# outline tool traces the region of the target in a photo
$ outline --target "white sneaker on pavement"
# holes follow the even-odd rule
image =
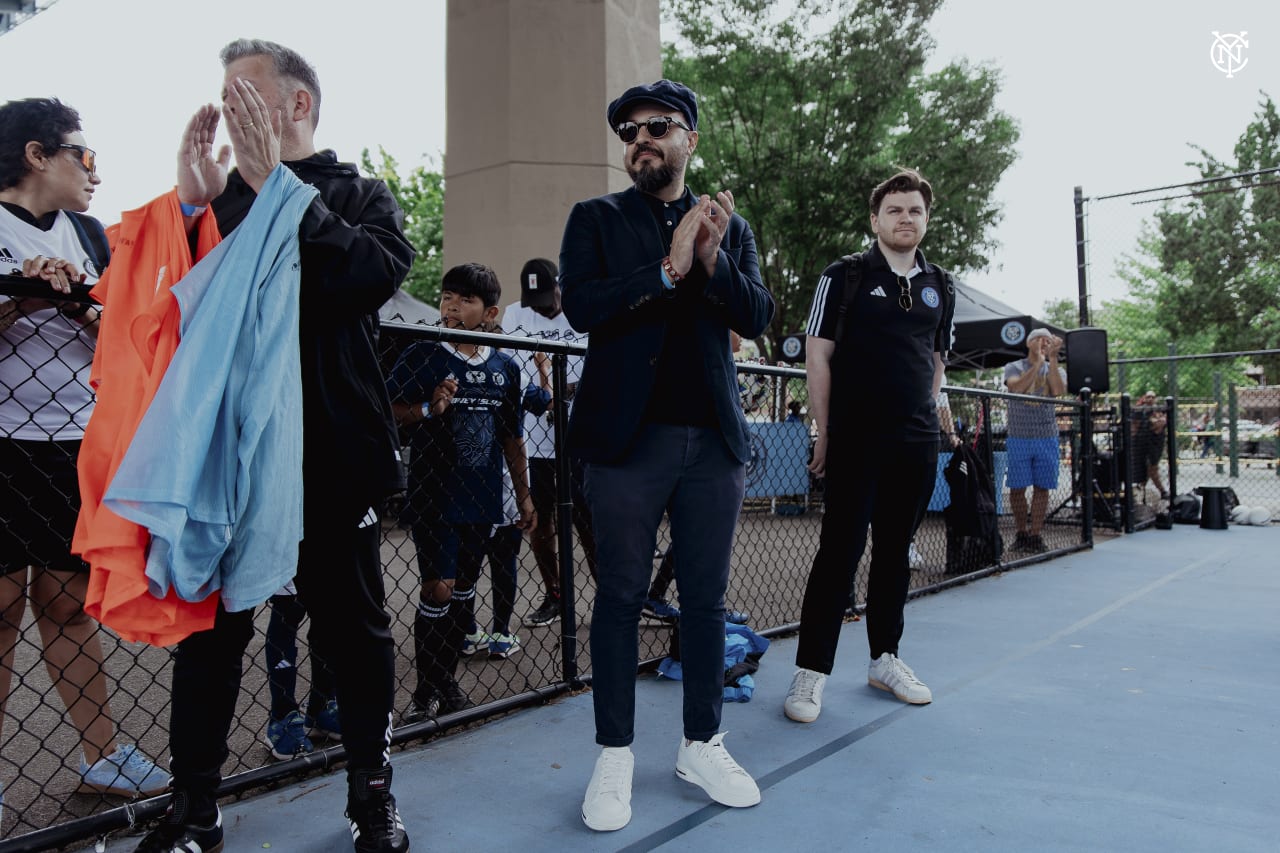
[[[797,722],[808,723],[815,721],[821,712],[822,697],[827,675],[816,671],[803,668],[797,668],[788,694],[784,703],[784,713],[790,719]]]
[[[711,798],[717,802],[730,807],[747,807],[757,805],[761,799],[760,791],[754,780],[729,754],[722,744],[726,733],[722,732],[715,735],[708,741],[689,741],[682,736],[677,756],[676,772],[679,777],[704,789]]]
[[[869,666],[868,681],[871,686],[893,693],[901,701],[911,704],[929,704],[932,700],[931,691],[916,676],[909,666],[894,654],[884,653],[878,658],[872,660]]]
[[[631,800],[634,757],[629,747],[605,747],[598,758],[582,805],[582,819],[589,828],[598,831],[612,831],[621,829],[629,823],[632,815]]]

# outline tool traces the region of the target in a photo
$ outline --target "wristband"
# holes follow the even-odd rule
[[[198,206],[180,202],[181,213],[185,216],[195,216],[201,214],[205,211],[207,206],[203,205]]]
[[[662,269],[673,284],[680,282],[684,277],[676,271],[671,261],[670,256],[667,256],[662,259],[661,264]]]
[[[662,282],[664,289],[669,290],[674,289],[674,284],[668,275],[665,269],[660,269],[660,273]]]
[[[430,420],[433,416],[431,411],[432,403],[428,401],[421,404],[420,411],[422,415],[422,420]]]
[[[76,303],[74,307],[68,310],[61,307],[59,309],[60,313],[65,317],[71,319],[77,319],[84,316],[92,307],[90,303],[80,302],[82,303]]]

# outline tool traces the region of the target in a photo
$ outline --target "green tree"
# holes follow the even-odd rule
[[[386,183],[405,214],[405,234],[417,252],[417,256],[403,287],[407,293],[431,305],[438,305],[443,268],[444,182],[442,172],[424,165],[418,166],[402,178],[399,173],[397,161],[380,146],[379,151],[381,162],[375,167],[368,149],[361,151],[361,168],[368,176],[381,179]]]
[[[925,27],[943,0],[683,0],[665,7],[680,36],[664,50],[666,76],[686,83],[699,94],[701,138],[689,175],[690,186],[705,193],[728,188],[756,234],[763,277],[780,307],[768,335],[771,351],[784,335],[802,329],[817,278],[825,266],[842,255],[865,248],[870,236],[868,199],[873,186],[901,167],[917,167],[935,187],[935,211],[924,247],[929,258],[959,273],[987,268],[995,242],[991,233],[1001,214],[991,197],[998,179],[1015,159],[1016,123],[993,106],[1000,82],[996,70],[961,62],[927,75],[923,66],[934,45]]]
[[[1160,309],[1153,320],[1182,351],[1190,353],[1189,342],[1196,339],[1204,352],[1280,347],[1280,268],[1275,251],[1280,242],[1280,181],[1274,169],[1280,168],[1280,115],[1273,100],[1264,94],[1258,110],[1236,144],[1231,162],[1219,160],[1203,148],[1195,148],[1202,159],[1191,163],[1205,180],[1222,179],[1199,187],[1189,199],[1166,204],[1140,236],[1135,255],[1128,258],[1121,272],[1135,295],[1152,300]]]

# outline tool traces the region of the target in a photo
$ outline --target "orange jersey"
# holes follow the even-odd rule
[[[170,289],[194,264],[175,189],[138,209],[124,213],[120,224],[108,230],[113,252],[109,268],[90,292],[104,307],[89,381],[98,398],[85,432],[78,463],[82,505],[71,549],[91,565],[85,611],[127,640],[166,646],[213,625],[219,596],[193,603],[180,600],[171,589],[163,600],[150,595],[145,571],[149,535],[146,529],[124,519],[102,505],[103,498],[179,344],[180,311]],[[198,222],[197,260],[221,241],[215,218],[206,213]]]

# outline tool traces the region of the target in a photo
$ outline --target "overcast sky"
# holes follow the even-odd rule
[[[1202,145],[1225,160],[1265,90],[1280,98],[1280,3],[1270,0],[1074,0],[1070,3],[1034,3],[1009,0],[950,0],[931,26],[937,43],[933,68],[957,56],[992,63],[1004,73],[999,106],[1021,123],[1020,156],[997,190],[1005,215],[992,271],[967,277],[970,283],[1026,311],[1037,312],[1046,300],[1076,296],[1072,191],[1079,184],[1090,197],[1177,183],[1197,177],[1185,163],[1196,156],[1187,143]],[[108,222],[173,185],[173,152],[187,118],[201,103],[215,101],[222,81],[217,49],[237,36],[263,37],[295,47],[318,67],[324,100],[317,142],[354,161],[364,147],[383,146],[407,168],[444,153],[444,0],[360,0],[222,0],[215,4],[171,0],[63,0],[0,38],[0,100],[54,94],[81,111],[87,140],[99,153],[102,184],[91,212]],[[1111,273],[1115,257],[1132,245],[1139,221],[1153,209],[1117,200],[1091,206],[1090,235],[1094,302],[1124,293]],[[1210,61],[1214,34],[1247,33],[1246,65],[1230,78]]]

